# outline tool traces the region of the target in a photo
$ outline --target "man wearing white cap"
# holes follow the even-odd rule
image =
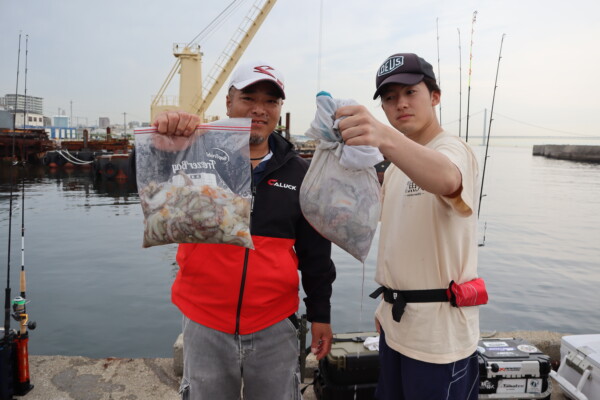
[[[241,394],[245,400],[284,399],[299,399],[299,350],[297,334],[297,320],[299,279],[297,270],[301,271],[308,320],[311,322],[312,348],[319,360],[330,351],[332,336],[330,324],[330,298],[336,270],[331,259],[331,243],[318,234],[305,220],[299,207],[299,189],[309,164],[295,152],[292,144],[274,131],[279,119],[285,94],[283,74],[268,62],[251,62],[239,66],[232,76],[226,101],[228,117],[251,118],[250,153],[252,168],[253,209],[251,216],[251,232],[255,250],[224,244],[180,244],[176,255],[180,268],[172,288],[172,300],[184,315],[183,329],[184,341],[184,371],[181,388],[182,399],[199,400],[239,399]],[[169,112],[159,115],[154,123],[161,134],[188,136],[193,134],[200,121],[197,116],[181,112]]]

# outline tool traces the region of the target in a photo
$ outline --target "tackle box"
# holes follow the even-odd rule
[[[378,336],[376,332],[358,332],[352,333],[335,334],[330,353],[324,358],[319,361],[319,367],[315,371],[314,390],[318,400],[361,400],[374,399],[374,394],[377,383],[379,371],[379,364],[378,351],[370,350],[364,347],[364,340],[368,337]]]
[[[376,382],[359,384],[345,384],[339,385],[331,382],[326,372],[316,369],[315,371],[314,388],[316,399],[321,400],[374,400],[377,383]]]
[[[561,358],[560,366],[556,372],[552,371],[550,376],[557,382],[568,397],[579,400],[589,400],[600,399],[600,334],[587,334],[585,335],[571,335],[562,337],[560,350]]]
[[[549,377],[551,369],[550,357],[523,339],[517,338],[491,338],[480,340],[478,344],[478,356],[480,376],[479,399],[549,399],[552,389]]]

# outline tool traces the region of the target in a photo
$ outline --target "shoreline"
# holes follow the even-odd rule
[[[178,365],[181,361],[178,356],[180,341],[174,344],[174,358],[120,358],[114,357],[95,359],[79,356],[42,356],[30,355],[29,359],[31,384],[35,386],[30,392],[21,398],[29,400],[107,400],[111,399],[134,400],[138,399],[151,400],[179,400],[178,390],[180,378]],[[569,334],[544,331],[511,331],[509,332],[495,332],[491,336],[482,331],[484,338],[509,338],[516,337],[524,339],[551,357],[552,364],[556,366],[560,359],[560,338]],[[304,386],[313,381],[313,371],[318,365],[314,356],[308,355],[306,362]],[[559,386],[549,377],[552,382],[552,400],[566,400]],[[303,396],[304,400],[317,400],[313,390],[309,385]]]

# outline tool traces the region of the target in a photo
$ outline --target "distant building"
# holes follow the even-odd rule
[[[69,117],[65,115],[58,115],[53,117],[53,126],[56,127],[61,128],[65,128],[69,127]]]
[[[77,139],[77,128],[73,127],[65,127],[49,126],[45,126],[45,130],[48,135],[50,139]]]
[[[46,126],[45,129],[50,139],[77,139],[77,128],[69,126],[69,117],[65,115],[57,115],[52,118],[52,126]]]
[[[25,127],[28,128],[43,128],[51,139],[74,139],[78,137],[76,127],[70,127],[70,121],[68,116],[64,115],[58,115],[50,118],[43,115],[43,98],[40,97],[10,94],[6,94],[4,97],[0,97],[0,108],[4,108],[14,115],[15,124],[17,128]]]
[[[15,112],[27,113],[43,115],[43,98],[39,97],[21,95],[9,94],[4,95],[4,107],[8,110]]]
[[[46,126],[45,129],[50,139],[77,139],[77,127],[69,127],[69,117],[65,115],[57,115],[52,118],[52,126]]]
[[[9,112],[4,110],[0,110],[0,129],[7,129],[11,130],[14,129],[14,115]]]
[[[99,117],[99,128],[104,129],[110,126],[110,119],[107,117]]]
[[[44,121],[44,116],[40,114],[30,113],[24,113],[20,112],[15,114],[15,123],[17,128],[23,127],[24,128],[34,128],[41,127],[45,126]]]

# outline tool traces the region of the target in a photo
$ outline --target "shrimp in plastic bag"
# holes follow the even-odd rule
[[[135,129],[136,175],[139,195],[144,215],[144,227],[143,248],[172,243],[219,243],[236,245],[254,249],[249,227],[250,221],[251,185],[249,152],[250,118],[233,118],[201,125],[191,137],[177,137],[161,135],[153,128]]]

